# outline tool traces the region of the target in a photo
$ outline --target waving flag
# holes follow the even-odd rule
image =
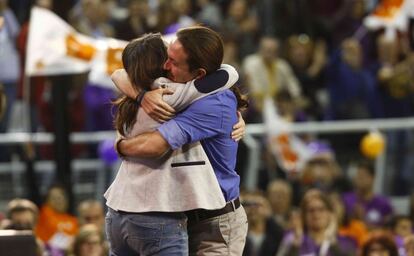
[[[409,17],[414,15],[413,9],[414,7],[414,0],[382,0],[376,7],[372,14],[371,14],[364,19],[364,25],[368,28],[374,30],[385,28],[385,33],[388,38],[393,38],[396,34],[396,30],[406,31],[408,27],[408,23]]]
[[[264,102],[264,117],[265,125],[268,137],[268,144],[271,152],[275,157],[279,165],[284,171],[289,172],[300,171],[303,166],[313,153],[300,138],[290,132],[289,123],[283,120],[279,115],[272,99],[267,97]]]
[[[31,12],[27,50],[27,57],[25,71],[27,76],[46,75],[73,74],[86,72],[90,70],[89,79],[92,82],[104,86],[113,87],[109,76],[115,69],[122,68],[122,63],[121,58],[122,52],[127,42],[110,38],[95,39],[78,33],[69,25],[54,13],[46,9],[34,7]]]

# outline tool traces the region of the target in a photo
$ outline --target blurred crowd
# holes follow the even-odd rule
[[[413,116],[414,71],[413,41],[412,29],[406,32],[398,32],[395,37],[385,37],[384,30],[368,31],[363,24],[364,17],[372,13],[379,0],[301,0],[295,1],[273,0],[171,0],[79,0],[64,2],[71,4],[64,17],[79,32],[94,38],[107,37],[130,40],[148,32],[174,33],[177,29],[195,24],[203,24],[217,30],[222,35],[225,47],[224,62],[235,66],[241,75],[240,83],[250,98],[250,106],[244,117],[247,123],[261,123],[264,97],[271,97],[283,118],[291,122],[406,117]],[[23,74],[29,17],[30,4],[54,10],[61,5],[50,0],[24,0],[14,1],[0,0],[0,9],[4,22],[1,35],[3,56],[0,60],[0,84],[8,97],[6,113],[0,125],[0,132],[13,131],[22,120],[16,110],[21,99],[30,99],[30,131],[53,131],[53,101],[51,85],[58,82],[46,77],[33,77],[26,80]],[[115,97],[115,91],[87,81],[87,75],[72,76],[70,90],[67,95],[70,120],[70,131],[97,131],[113,129],[110,100]],[[396,153],[390,155],[391,162],[395,163],[394,169],[405,174],[409,164],[401,152],[410,149],[413,140],[411,132],[401,131],[390,135],[388,146]],[[324,138],[336,149],[340,148],[346,152],[337,157],[341,165],[354,158],[362,134],[354,134],[346,136],[333,136]],[[91,147],[79,146],[71,149],[74,157],[86,157],[95,154]],[[47,146],[43,146],[36,152],[41,159],[53,158],[53,151]],[[10,155],[5,152],[0,160],[7,161]]]
[[[293,122],[412,116],[413,112],[413,34],[399,32],[395,38],[384,37],[384,30],[368,31],[363,25],[363,19],[372,12],[379,0],[306,0],[290,1],[276,0],[270,1],[242,0],[79,0],[73,2],[65,18],[79,32],[95,38],[112,37],[124,40],[130,40],[148,32],[174,33],[177,29],[195,24],[204,24],[222,33],[225,49],[224,62],[236,66],[241,76],[241,83],[251,100],[249,111],[244,115],[247,123],[262,122],[261,114],[264,96],[272,97],[284,118]],[[30,78],[30,92],[25,91],[23,70],[28,29],[30,0],[11,1],[0,0],[0,11],[4,21],[1,38],[3,55],[0,61],[0,82],[8,97],[8,106],[12,106],[16,99],[21,99],[25,94],[30,94],[31,114],[31,130],[36,131],[48,131],[53,130],[51,90],[52,79],[41,77]],[[112,121],[110,99],[114,97],[114,91],[87,82],[85,76],[77,76],[73,81],[68,97],[72,131],[112,130]],[[10,108],[3,119],[0,132],[4,132],[13,128]],[[54,10],[60,5],[50,0],[35,0],[34,5]],[[409,140],[405,133],[393,138],[400,147]],[[72,153],[81,156],[88,153],[86,148],[78,148]],[[50,158],[52,153],[45,151],[41,156]]]
[[[0,230],[25,230],[33,232],[37,250],[36,255],[41,256],[99,256],[108,255],[108,246],[105,234],[105,220],[104,207],[101,202],[94,199],[89,199],[81,201],[77,207],[76,216],[70,213],[68,207],[68,197],[64,188],[59,185],[53,185],[49,189],[45,197],[44,203],[39,207],[34,203],[27,199],[17,198],[12,200],[8,203],[5,215],[1,217],[0,224]],[[26,255],[35,255],[30,253]]]
[[[241,75],[240,85],[250,99],[250,105],[244,117],[247,123],[261,123],[264,99],[270,96],[283,119],[289,122],[409,117],[414,114],[414,32],[398,32],[395,38],[386,37],[383,30],[369,31],[362,25],[365,17],[371,13],[380,1],[374,0],[122,0],[78,0],[73,2],[65,18],[79,32],[95,38],[108,37],[130,40],[148,32],[174,33],[179,28],[201,23],[218,31],[222,35],[225,48],[224,62],[233,65]],[[387,197],[374,193],[375,169],[372,162],[363,160],[358,150],[362,134],[332,135],[306,135],[300,137],[305,141],[324,141],[327,145],[318,148],[302,169],[291,173],[281,171],[274,157],[268,151],[266,142],[261,142],[261,167],[258,191],[245,191],[241,197],[249,219],[249,231],[245,252],[245,256],[285,255],[414,255],[413,223],[414,219],[414,200],[410,201],[410,211],[398,216]],[[79,204],[77,217],[68,214],[64,190],[60,187],[51,187],[41,208],[23,198],[10,201],[2,223],[3,228],[31,229],[35,232],[40,250],[51,255],[103,255],[107,250],[103,231],[104,207],[99,201],[86,201]],[[15,106],[24,99],[30,99],[30,131],[53,131],[53,106],[51,85],[56,82],[50,77],[30,77],[30,91],[23,85],[27,82],[23,74],[28,27],[30,4],[54,10],[60,1],[44,0],[0,0],[0,88],[7,96],[7,108],[0,124],[0,132],[14,131],[16,124],[22,118],[13,114]],[[68,94],[70,125],[70,131],[90,131],[113,130],[110,100],[115,97],[115,91],[87,81],[86,75],[73,76]],[[414,152],[412,131],[403,130],[387,134],[387,171],[395,173],[395,190],[400,194],[406,195],[413,192],[410,187],[414,178],[411,172],[414,166],[409,153]],[[75,157],[92,157],[97,153],[90,147],[79,145],[70,152]],[[53,159],[53,151],[47,145],[35,149],[35,157],[41,159]],[[244,146],[241,142],[238,169],[243,178],[246,161]],[[14,149],[10,147],[0,147],[0,161],[9,161]],[[354,169],[353,173],[344,173],[351,162]]]
[[[247,213],[249,226],[244,256],[302,256],[309,255],[344,256],[414,256],[414,193],[411,197],[409,208],[403,213],[394,209],[389,198],[374,192],[375,168],[370,161],[359,161],[351,180],[346,179],[338,173],[338,167],[334,159],[326,154],[317,154],[305,166],[307,180],[292,176],[287,179],[277,178],[271,181],[265,190],[241,191],[241,201]],[[75,216],[68,207],[68,196],[63,186],[53,185],[48,190],[42,203],[38,206],[30,200],[19,198],[11,200],[0,216],[0,230],[28,230],[33,232],[38,256],[99,256],[108,255],[108,245],[105,233],[105,207],[102,202],[95,199],[82,200],[76,207]]]

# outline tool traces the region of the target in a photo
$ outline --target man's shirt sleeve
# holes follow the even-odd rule
[[[223,131],[222,124],[224,110],[222,108],[226,108],[219,99],[222,92],[214,95],[208,96],[195,102],[186,110],[173,119],[165,123],[157,129],[173,149],[176,149],[185,144],[192,143],[207,138],[215,136]]]

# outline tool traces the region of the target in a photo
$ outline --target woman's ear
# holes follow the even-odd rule
[[[196,75],[195,79],[198,79],[204,77],[206,74],[207,73],[205,69],[201,68],[200,68],[196,70]]]

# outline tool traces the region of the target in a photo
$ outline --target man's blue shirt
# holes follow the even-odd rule
[[[184,112],[180,113],[173,119],[160,126],[158,130],[173,149],[177,149],[186,144],[200,141],[211,163],[226,201],[233,200],[239,196],[239,192],[240,176],[235,172],[236,157],[238,144],[231,137],[232,127],[238,121],[236,113],[237,107],[237,101],[233,93],[229,90],[225,90],[205,97],[191,104]]]

